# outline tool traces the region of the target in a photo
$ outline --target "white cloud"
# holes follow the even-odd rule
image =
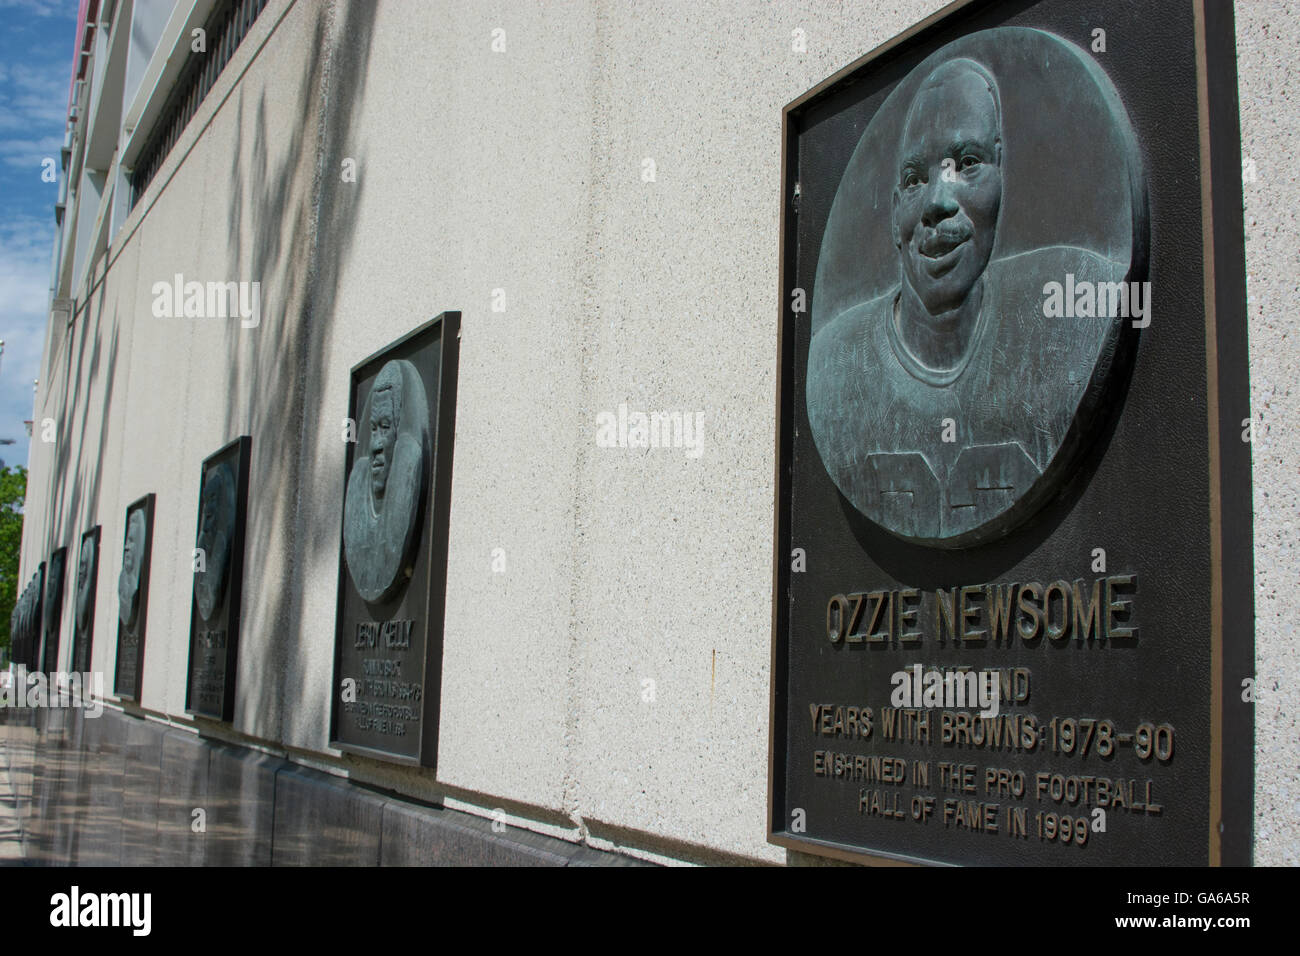
[[[27,63],[0,64],[0,137],[0,161],[8,166],[30,168],[38,183],[42,161],[48,157],[58,159],[66,117],[69,64],[61,59],[51,59],[38,65]]]
[[[0,456],[8,465],[26,460],[27,440],[22,422],[32,416],[32,383],[39,373],[46,331],[50,273],[55,231],[54,221],[22,214],[0,224],[0,338],[4,343],[3,355],[0,359],[0,438],[15,438],[16,446],[0,446]]]
[[[33,188],[39,188],[44,185],[52,189],[51,185],[42,181],[43,161],[47,158],[55,159],[54,167],[58,176],[63,175],[59,158],[62,139],[56,136],[48,136],[37,139],[0,139],[0,161],[9,166],[29,169]]]
[[[39,375],[48,319],[49,283],[56,230],[52,206],[58,187],[41,179],[43,161],[50,157],[57,165],[65,131],[77,0],[0,0],[0,22],[5,23],[4,56],[0,64],[0,338],[5,342],[0,364],[0,439],[15,439],[15,446],[0,446],[0,457],[10,464],[26,460],[28,441],[22,422],[32,415],[32,380]]]
[[[10,9],[19,10],[30,16],[46,17],[67,16],[69,5],[76,7],[74,0],[0,0],[0,10]]]

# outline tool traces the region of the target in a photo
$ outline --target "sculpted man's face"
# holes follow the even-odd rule
[[[220,492],[219,483],[215,478],[209,477],[204,484],[202,495],[202,510],[200,528],[200,537],[205,541],[210,541],[216,529],[217,513],[219,506],[219,496]]]
[[[130,623],[134,618],[145,533],[144,515],[137,511],[130,519],[123,552],[123,567],[118,583],[121,619],[125,623]]]
[[[893,194],[894,240],[899,249],[903,276],[932,316],[960,307],[987,266],[994,243],[1002,189],[1000,132],[996,105],[986,79],[969,68],[951,64],[940,67],[929,77],[910,107],[901,150],[897,183]]]
[[[136,525],[132,524],[125,543],[123,563],[123,572],[128,575],[133,576],[137,573],[137,567],[139,544],[135,530]]]
[[[90,580],[94,554],[94,548],[93,539],[88,539],[83,543],[79,557],[77,581],[78,626],[85,627],[85,617],[88,605]]]
[[[382,500],[385,490],[391,463],[392,450],[397,436],[397,430],[394,413],[393,393],[391,389],[385,389],[378,394],[372,404],[370,425],[371,433],[371,447],[370,451],[372,475],[372,493],[376,500]]]
[[[93,545],[88,541],[82,546],[79,559],[77,585],[79,593],[84,592],[88,584],[89,580],[91,564],[93,559]]]

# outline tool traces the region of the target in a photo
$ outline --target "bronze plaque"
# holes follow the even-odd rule
[[[436,761],[449,510],[460,314],[448,311],[352,369],[343,500],[331,746],[402,763],[434,766]]]
[[[47,563],[44,585],[42,632],[41,670],[50,675],[58,670],[60,643],[64,580],[67,548],[58,548],[51,555]]]
[[[74,616],[74,632],[72,670],[78,673],[87,673],[90,669],[96,594],[99,563],[100,535],[101,528],[97,525],[82,536],[78,554]]]
[[[1145,4],[972,0],[918,25],[788,106],[785,121],[780,384],[769,838],[784,846],[853,859],[985,864],[1196,864],[1250,861],[1252,718],[1241,689],[1253,670],[1252,558],[1240,166],[1231,9],[1182,0]]]
[[[22,665],[30,672],[38,670],[40,665],[40,643],[42,600],[44,591],[45,564],[43,561],[18,598],[11,616],[11,655],[14,662]]]
[[[186,713],[227,721],[233,719],[243,576],[245,531],[251,438],[243,435],[204,461],[201,471],[197,526],[193,558],[194,581],[191,616]]]
[[[120,698],[140,703],[142,688],[155,494],[150,493],[127,507],[121,571],[117,583],[119,621],[114,693]]]

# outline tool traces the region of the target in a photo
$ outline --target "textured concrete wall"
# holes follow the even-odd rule
[[[113,242],[102,280],[78,299],[76,323],[43,378],[37,414],[60,422],[58,443],[32,442],[32,486],[44,493],[24,534],[24,574],[61,543],[75,556],[81,533],[99,522],[103,533],[92,662],[111,688],[115,670],[117,619],[116,581],[121,569],[125,508],[150,491],[156,495],[142,703],[150,710],[180,714],[184,710],[190,615],[191,563],[201,460],[244,433],[256,435],[251,464],[246,580],[265,585],[247,588],[235,729],[277,740],[283,700],[280,673],[293,665],[282,650],[293,643],[291,586],[298,501],[293,493],[299,437],[307,306],[304,301],[315,167],[328,8],[282,2],[267,7]],[[186,281],[258,281],[261,297],[261,323],[247,329],[236,319],[155,318],[153,286],[181,274]],[[71,660],[72,588],[65,589],[63,661]]]
[[[1300,413],[1300,390],[1297,386],[1297,310],[1300,298],[1300,180],[1290,159],[1295,150],[1300,72],[1300,5],[1291,0],[1260,2],[1235,2],[1242,155],[1255,166],[1252,182],[1248,163],[1243,181],[1251,376],[1251,403],[1255,429],[1252,457],[1256,602],[1256,770],[1255,861],[1261,865],[1300,865],[1300,818],[1295,809],[1300,798],[1300,714],[1296,692],[1300,661],[1295,622],[1300,615],[1300,595],[1295,586],[1300,559],[1296,544],[1300,523],[1300,437],[1293,425]]]
[[[43,377],[38,413],[64,418],[61,442],[34,445],[23,571],[98,521],[104,527],[94,661],[112,680],[123,509],[147,490],[158,493],[144,707],[182,719],[190,602],[189,561],[201,459],[241,433],[253,435],[245,616],[234,727],[203,727],[407,796],[506,817],[532,829],[677,860],[787,859],[765,842],[781,107],[941,5],[933,0],[834,6],[822,3],[301,3],[272,2],[114,244],[111,263]],[[437,775],[330,752],[327,744],[348,381],[354,363],[447,309],[463,312]],[[1286,342],[1296,295],[1295,177],[1287,162],[1297,29],[1292,3],[1237,3],[1244,151],[1258,162],[1259,181],[1246,187],[1253,397],[1263,436],[1255,447],[1258,644],[1264,699],[1258,713],[1259,862],[1295,862],[1299,851],[1296,710],[1283,699],[1300,666],[1286,621],[1294,619],[1295,440],[1283,425],[1296,406]],[[197,279],[262,281],[262,325],[152,318],[150,286],[178,272]],[[629,409],[702,415],[701,451],[598,449],[596,415]],[[308,815],[318,781],[305,771],[292,781]],[[243,782],[252,807],[267,799],[253,775]],[[160,743],[164,765],[183,749],[169,734]],[[175,825],[175,807],[160,801],[157,826]],[[792,50],[792,30],[805,31],[807,52]],[[342,180],[344,160],[355,160],[356,182]],[[391,803],[392,826],[414,827]]]

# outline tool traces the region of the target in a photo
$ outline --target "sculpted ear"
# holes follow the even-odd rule
[[[891,232],[895,247],[901,251],[901,236],[899,228],[899,209],[901,200],[899,190],[896,185],[892,192],[891,209],[892,209],[891,222]]]

